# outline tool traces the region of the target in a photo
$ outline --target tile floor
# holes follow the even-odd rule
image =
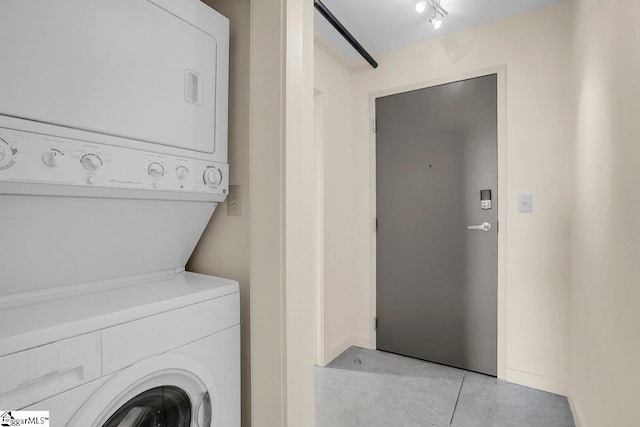
[[[317,367],[315,371],[316,427],[414,427],[446,426],[465,427],[575,427],[566,397],[564,397],[505,382],[492,377],[388,353],[351,347],[324,368]]]

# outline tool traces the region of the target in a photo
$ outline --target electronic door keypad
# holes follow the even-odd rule
[[[486,210],[490,210],[492,207],[492,201],[491,190],[487,189],[485,190],[481,190],[480,193],[481,205],[481,209]]]

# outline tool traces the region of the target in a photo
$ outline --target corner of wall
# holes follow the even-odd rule
[[[316,114],[316,120],[322,120],[321,129],[322,141],[316,145],[322,146],[322,181],[321,186],[323,194],[322,206],[323,272],[322,276],[323,332],[323,344],[325,348],[320,350],[326,364],[352,345],[362,345],[354,318],[362,318],[362,307],[358,304],[354,289],[354,252],[353,225],[356,221],[353,215],[354,208],[353,189],[354,172],[353,167],[352,114],[352,83],[350,65],[343,57],[325,46],[323,41],[316,36],[315,44],[314,81],[315,89],[321,92],[322,114]]]
[[[321,36],[315,32],[314,37],[314,48],[320,49],[322,51],[328,56],[337,64],[341,67],[345,69],[346,71],[351,72],[353,66],[351,62],[348,60],[336,49],[325,39]]]
[[[331,349],[328,349],[325,354],[325,360],[324,358],[325,365],[328,364],[345,351],[349,348],[353,346],[365,348],[369,348],[368,344],[368,340],[366,337],[350,336],[338,345]]]
[[[562,379],[545,376],[523,371],[506,367],[506,381],[517,384],[564,396],[568,396],[568,382],[566,379]]]
[[[574,399],[572,390],[570,385],[568,391],[568,396],[567,396],[571,411],[573,416],[575,427],[587,427],[583,421],[583,417],[581,416],[581,412],[577,403]]]

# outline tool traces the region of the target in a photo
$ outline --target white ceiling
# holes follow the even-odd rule
[[[372,55],[392,50],[432,38],[438,37],[490,22],[502,19],[556,3],[563,0],[441,0],[441,4],[449,13],[437,31],[427,22],[431,12],[429,5],[426,11],[420,14],[416,12],[415,5],[418,0],[321,0],[325,5]],[[316,10],[315,12],[314,23],[316,33],[327,41],[350,61],[360,61],[361,57]]]

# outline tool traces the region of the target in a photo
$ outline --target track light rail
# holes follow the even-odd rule
[[[374,68],[378,68],[378,64],[375,60],[357,40],[353,36],[332,13],[320,0],[314,0],[314,6],[323,17],[336,29],[357,52]]]

